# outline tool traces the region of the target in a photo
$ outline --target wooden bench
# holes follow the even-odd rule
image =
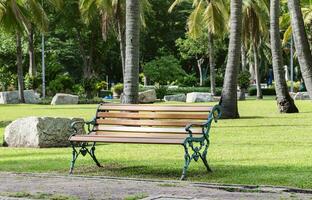
[[[209,133],[212,121],[217,121],[221,114],[220,107],[217,105],[212,107],[204,105],[145,105],[113,104],[100,104],[96,112],[95,118],[89,122],[76,121],[72,125],[74,132],[69,139],[73,148],[71,165],[69,173],[73,173],[75,162],[77,158],[80,154],[84,156],[89,154],[96,164],[101,167],[95,155],[95,146],[97,142],[108,143],[123,143],[146,144],[162,144],[183,145],[185,153],[184,157],[185,161],[182,174],[181,179],[185,179],[187,170],[189,165],[192,160],[198,161],[200,157],[209,172],[211,171],[206,158],[209,145]],[[80,123],[86,123],[88,126],[88,133],[84,135],[77,135],[77,130],[76,125]],[[88,142],[92,144],[91,148],[88,148]],[[79,146],[79,150],[75,149]]]

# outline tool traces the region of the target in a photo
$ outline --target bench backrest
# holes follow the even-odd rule
[[[97,110],[95,124],[93,131],[100,134],[105,132],[114,133],[126,132],[133,133],[178,133],[185,134],[185,129],[180,129],[191,123],[202,123],[207,122],[208,116],[213,108],[212,106],[202,105],[161,105],[115,104],[100,104]],[[194,134],[200,134],[201,130],[195,131]]]

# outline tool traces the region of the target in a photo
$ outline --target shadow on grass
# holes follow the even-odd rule
[[[312,125],[301,124],[301,126],[300,124],[296,125],[290,124],[279,124],[273,125],[275,124],[272,124],[268,125],[242,125],[226,126],[224,125],[216,127],[217,128],[254,128],[269,127],[292,127],[299,126],[311,127]]]
[[[0,121],[0,128],[4,128],[5,127],[11,123],[11,121]]]

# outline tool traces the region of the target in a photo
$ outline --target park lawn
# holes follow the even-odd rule
[[[240,119],[230,120],[221,120],[211,128],[211,145],[207,156],[214,173],[207,173],[202,163],[192,162],[188,174],[188,180],[215,183],[249,184],[256,185],[278,185],[312,189],[312,101],[296,101],[300,114],[278,114],[275,100],[266,100],[249,100],[239,103]],[[125,144],[109,144],[97,146],[97,155],[104,168],[97,168],[89,157],[78,159],[75,173],[81,175],[101,175],[146,178],[171,179],[175,180],[179,179],[184,162],[183,157],[184,153],[182,146],[170,145],[147,145]],[[47,172],[67,174],[71,157],[71,148],[56,148],[40,149],[12,148],[0,147],[0,171],[13,172]],[[92,119],[97,105],[54,106],[46,105],[12,105],[6,106],[0,105],[0,138],[2,138],[5,125],[17,118],[27,116],[68,116],[82,117],[86,119]]]

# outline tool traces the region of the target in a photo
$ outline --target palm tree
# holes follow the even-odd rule
[[[242,18],[242,0],[231,0],[230,9],[231,9],[230,20],[230,39],[229,43],[228,56],[226,68],[225,75],[221,97],[219,104],[221,105],[222,109],[222,118],[239,118],[238,108],[237,103],[237,78],[240,61],[241,45]]]
[[[299,113],[298,109],[295,104],[293,99],[291,98],[289,94],[287,85],[284,74],[284,71],[282,63],[283,57],[282,58],[280,39],[279,18],[279,14],[280,4],[279,0],[271,0],[270,3],[270,30],[271,46],[273,65],[273,69],[275,80],[275,86],[277,98],[277,102],[279,109],[280,113]]]
[[[258,50],[262,39],[266,41],[268,29],[267,31],[268,12],[268,8],[266,2],[268,0],[243,0],[243,37],[243,42],[244,48],[249,49],[250,47],[250,52],[252,52],[253,62],[254,69],[255,73],[257,92],[257,99],[263,99],[260,82],[261,83],[259,67],[259,54]]]
[[[214,46],[213,48],[214,40],[215,35],[223,36],[227,32],[228,12],[225,0],[193,0],[193,10],[190,15],[187,22],[189,35],[195,39],[199,37],[203,32],[208,31],[208,52],[210,73],[210,77],[211,91],[212,95],[215,95],[216,91],[215,82],[215,63]],[[169,8],[169,12],[171,12],[175,6],[183,2],[183,1],[179,0],[175,0]],[[203,76],[202,72],[201,65],[198,65],[199,69],[201,84],[203,81]],[[198,63],[202,63],[202,58],[198,59]]]
[[[140,22],[140,0],[127,0],[126,3],[126,57],[125,62],[124,85],[124,94],[122,99],[122,103],[129,103],[133,104],[138,103],[138,97],[139,75],[139,44]]]
[[[124,76],[125,68],[125,53],[126,49],[125,28],[125,14],[126,0],[110,0],[106,1],[90,0],[80,0],[80,10],[82,17],[86,24],[90,24],[94,19],[99,17],[98,13],[100,13],[101,28],[102,32],[102,36],[105,42],[107,36],[107,32],[111,26],[117,33],[120,46],[120,53],[122,65],[122,71]],[[151,6],[148,0],[140,0],[140,16],[141,24],[145,27],[145,18],[144,13],[150,12]]]
[[[14,33],[16,37],[16,44],[17,68],[18,80],[19,100],[21,103],[25,103],[24,92],[24,81],[22,61],[23,54],[22,49],[22,36],[25,32],[29,33],[31,21],[31,16],[36,14],[37,19],[41,19],[41,24],[37,24],[42,26],[42,19],[46,18],[45,14],[39,2],[32,0],[6,0],[0,2],[0,24],[4,30],[10,33]]]
[[[310,98],[312,98],[312,57],[310,48],[305,30],[303,16],[300,8],[300,4],[299,0],[288,0],[288,6],[291,19],[291,23],[294,41],[295,46],[301,70],[302,76],[304,80],[307,90],[309,94]]]

